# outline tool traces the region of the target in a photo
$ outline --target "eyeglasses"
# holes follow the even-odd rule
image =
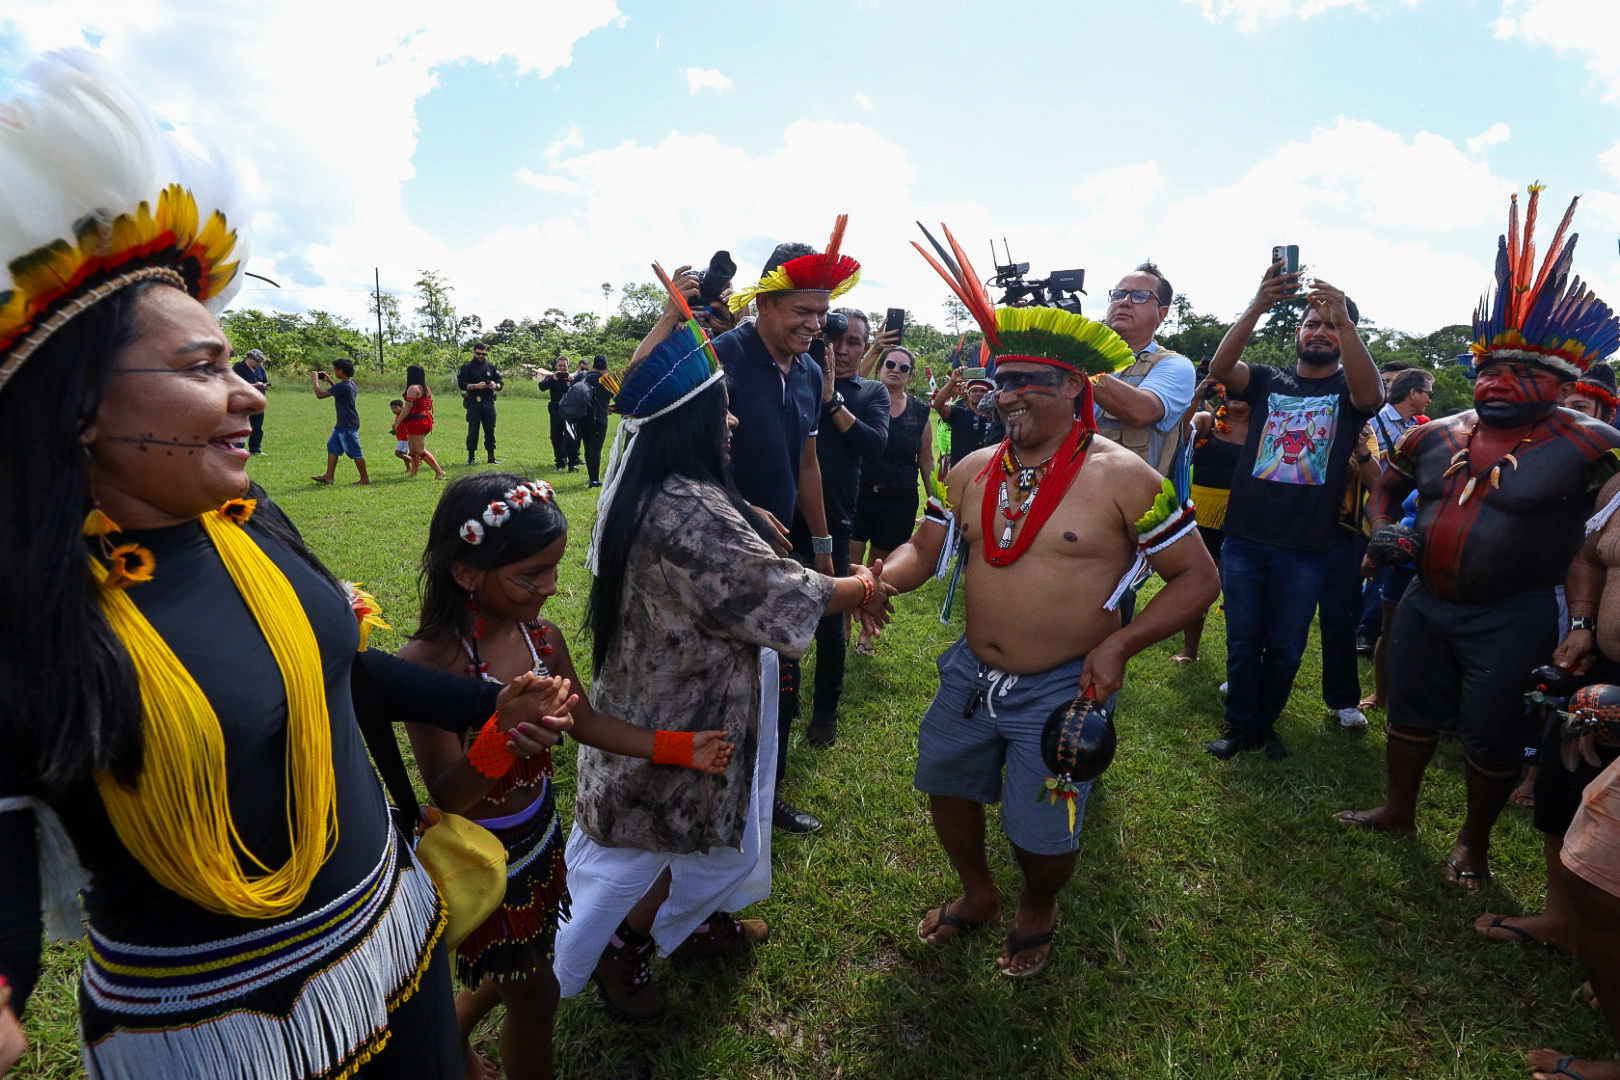
[[[997,371],[994,375],[995,386],[998,393],[1016,393],[1032,386],[1055,387],[1064,379],[1064,373],[1056,368],[1042,371]]]
[[[1109,290],[1108,295],[1109,302],[1118,302],[1128,298],[1131,303],[1141,305],[1157,299],[1156,294],[1153,290],[1141,289],[1126,290],[1122,289]]]
[[[897,370],[902,373],[909,373],[912,369],[912,365],[900,363],[892,360],[885,360],[882,365],[887,369]]]

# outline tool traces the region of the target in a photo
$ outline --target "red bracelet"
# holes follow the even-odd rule
[[[469,748],[466,755],[468,762],[477,772],[491,779],[498,779],[506,774],[518,759],[507,747],[507,735],[498,729],[498,713],[492,713]]]
[[[864,607],[870,605],[873,599],[875,592],[875,579],[870,574],[860,578],[864,589],[864,594],[862,602],[860,606]]]
[[[685,766],[689,768],[693,766],[693,753],[694,735],[690,732],[675,732],[658,730],[653,732],[655,741],[652,759],[652,764]]]

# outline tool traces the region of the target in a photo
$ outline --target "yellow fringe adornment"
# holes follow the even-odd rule
[[[96,785],[119,839],[159,884],[210,912],[260,919],[284,916],[301,905],[316,874],[336,846],[338,834],[330,728],[321,658],[313,630],[292,585],[258,545],[222,513],[214,510],[199,519],[269,645],[282,674],[287,702],[285,813],[292,854],[274,871],[247,849],[232,817],[228,797],[224,737],[215,711],[191,674],[122,589],[101,588],[101,609],[130,656],[139,681],[143,712],[143,761],[135,788],[126,787],[106,771],[95,774]],[[96,558],[87,560],[98,584],[105,584],[109,573]],[[244,872],[244,860],[264,873]]]

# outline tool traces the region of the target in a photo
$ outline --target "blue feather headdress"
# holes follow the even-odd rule
[[[686,321],[623,372],[604,376],[602,383],[615,393],[611,408],[622,416],[603,477],[603,485],[586,560],[588,568],[596,574],[603,531],[625,462],[633,451],[641,429],[646,423],[682,407],[725,376],[706,332],[694,317],[681,293],[656,262],[652,267]]]
[[[1567,379],[1580,377],[1598,358],[1612,353],[1620,343],[1620,324],[1611,308],[1569,271],[1578,236],[1572,233],[1564,240],[1579,198],[1571,200],[1539,271],[1535,271],[1533,237],[1541,184],[1530,185],[1522,241],[1519,234],[1517,194],[1511,198],[1508,233],[1499,238],[1494,294],[1483,297],[1472,320],[1475,339],[1471,346],[1476,370],[1494,362],[1535,363]]]

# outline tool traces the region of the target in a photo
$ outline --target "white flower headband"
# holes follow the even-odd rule
[[[514,513],[527,507],[536,499],[554,503],[554,489],[546,480],[532,480],[517,485],[506,492],[501,500],[491,501],[478,518],[470,518],[460,527],[459,534],[464,542],[476,546],[482,542],[486,534],[486,528],[498,528],[507,522]]]

